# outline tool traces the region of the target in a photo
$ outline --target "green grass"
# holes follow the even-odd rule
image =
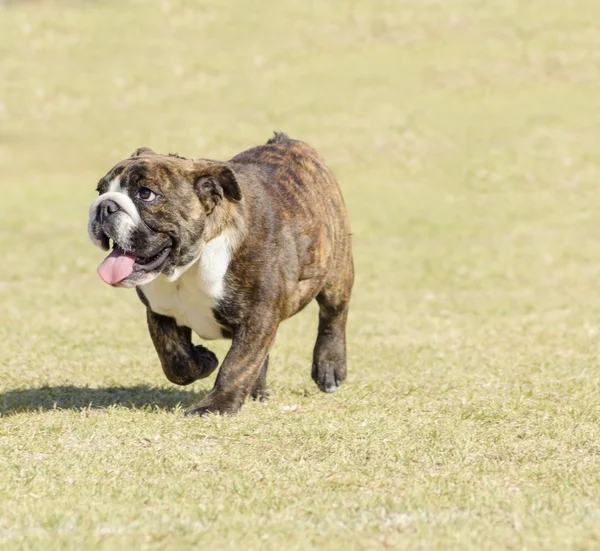
[[[600,100],[600,4],[595,0],[494,0],[223,1],[13,3],[0,8],[0,547],[4,549],[303,549],[596,549],[600,547]],[[352,220],[357,277],[349,326],[349,379],[337,395],[322,395],[310,379],[310,360],[317,327],[314,306],[282,325],[271,359],[269,403],[247,403],[237,417],[184,418],[181,411],[210,389],[213,378],[182,389],[167,383],[145,329],[144,311],[133,293],[105,287],[94,272],[103,254],[86,239],[87,208],[98,179],[116,162],[144,144],[159,151],[226,159],[245,148],[265,141],[276,128],[309,142],[325,156],[342,184]],[[222,360],[227,342],[211,346]]]

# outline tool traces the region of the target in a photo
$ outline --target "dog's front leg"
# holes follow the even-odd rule
[[[199,379],[209,376],[218,367],[218,360],[214,353],[201,345],[194,346],[192,342],[191,329],[184,326],[178,326],[173,318],[168,317],[157,314],[147,308],[147,320],[149,332],[158,355],[164,372],[170,382],[180,385],[187,385]]]
[[[186,415],[203,415],[209,413],[233,413],[237,412],[261,375],[261,369],[274,340],[278,324],[264,320],[254,322],[253,320],[234,332],[231,347],[221,367],[213,389],[197,406],[190,407],[185,411]]]

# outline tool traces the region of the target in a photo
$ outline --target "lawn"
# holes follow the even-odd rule
[[[597,0],[442,0],[122,1],[11,2],[0,7],[0,549],[155,549],[368,550],[599,549],[600,541],[600,5]],[[142,144],[161,152],[224,159],[268,139],[273,130],[282,130],[317,147],[341,181],[353,228],[356,280],[349,322],[349,377],[336,395],[321,394],[309,376],[318,311],[314,305],[281,326],[271,358],[268,403],[248,402],[237,416],[190,418],[181,413],[210,389],[215,376],[186,388],[171,385],[163,375],[145,327],[145,310],[132,291],[110,289],[95,274],[103,254],[86,238],[87,209],[100,176]],[[220,341],[209,345],[222,360],[229,343]]]

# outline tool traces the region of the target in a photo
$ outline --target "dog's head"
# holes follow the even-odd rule
[[[146,284],[164,273],[171,281],[175,280],[199,257],[204,243],[215,237],[239,217],[238,207],[242,198],[236,175],[227,164],[203,160],[189,160],[173,155],[160,155],[147,148],[140,148],[129,158],[117,164],[99,181],[97,189],[99,196],[90,205],[88,231],[92,243],[108,251],[112,243],[113,250],[99,266],[98,273],[105,282],[113,286],[132,287]]]

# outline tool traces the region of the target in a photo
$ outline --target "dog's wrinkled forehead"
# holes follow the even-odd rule
[[[151,182],[156,186],[162,188],[168,185],[172,180],[173,176],[169,167],[159,162],[151,162],[145,159],[128,159],[121,162],[111,169],[98,183],[97,190],[101,193],[112,191],[127,193],[141,185],[145,182]]]

